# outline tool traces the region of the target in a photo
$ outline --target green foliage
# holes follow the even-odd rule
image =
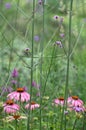
[[[70,0],[45,0],[45,3],[39,4],[37,0],[35,2],[35,7],[33,12],[33,5],[32,1],[28,0],[24,1],[16,0],[0,0],[0,75],[1,73],[0,80],[0,102],[6,100],[7,92],[2,95],[2,87],[6,88],[10,85],[15,91],[15,88],[20,87],[27,86],[29,93],[32,89],[32,100],[34,100],[41,104],[41,108],[31,113],[31,117],[29,124],[31,130],[39,130],[41,125],[41,129],[46,130],[44,129],[53,130],[61,130],[61,123],[62,109],[61,107],[53,106],[53,100],[58,97],[64,96],[66,84],[67,76],[67,67],[69,43],[69,22],[70,4]],[[80,97],[84,102],[86,107],[86,98],[85,94],[86,90],[86,52],[85,48],[86,34],[86,0],[75,0],[73,3],[72,19],[71,39],[70,51],[69,62],[68,89],[68,96],[76,95]],[[63,113],[63,127],[65,124],[65,119],[67,124],[67,130],[81,130],[83,126],[83,130],[86,128],[85,121],[86,115],[82,113],[73,113],[68,110],[69,113],[65,116]],[[2,121],[5,116],[2,105],[0,105],[0,130],[20,130],[27,129],[27,121],[22,119],[18,122],[18,126],[16,126],[15,120],[11,123]],[[15,80],[18,80],[18,84],[14,86],[11,83],[12,78],[11,75],[14,68],[17,68],[19,72],[19,78]],[[31,82],[31,79],[41,86],[40,88],[32,87]],[[23,103],[21,113],[28,115],[24,108]],[[56,41],[61,41],[62,47],[56,45]],[[6,7],[6,3],[10,3],[10,8]],[[24,51],[26,48],[30,48],[29,52]],[[39,38],[37,41],[33,36],[38,36]],[[41,95],[41,97],[35,95],[39,92]],[[59,36],[64,33],[64,37]],[[57,15],[58,19],[53,18]],[[34,33],[32,31],[34,25]],[[75,124],[75,128],[73,129],[74,124]],[[63,21],[60,21],[62,17]],[[32,16],[34,12],[34,17]]]

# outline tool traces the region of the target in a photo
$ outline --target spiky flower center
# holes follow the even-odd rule
[[[31,105],[35,105],[37,103],[33,101],[32,100]]]
[[[13,118],[16,119],[16,120],[20,118],[20,115],[14,115]]]
[[[58,98],[60,101],[64,101],[64,99],[65,98],[62,97]]]
[[[21,92],[20,93],[25,91],[24,88],[17,88],[17,92]]]
[[[78,96],[72,96],[72,99],[77,100],[78,100]]]
[[[11,100],[7,100],[6,103],[8,105],[13,105],[15,103]]]

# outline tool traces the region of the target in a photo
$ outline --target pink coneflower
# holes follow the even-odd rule
[[[24,107],[27,109],[34,110],[35,108],[39,108],[40,106],[40,105],[34,102],[31,102],[31,104],[28,104]]]
[[[56,105],[60,105],[63,106],[64,104],[64,98],[62,97],[55,99],[54,102]]]
[[[10,122],[14,120],[18,120],[18,121],[22,119],[27,119],[27,117],[25,116],[23,116],[16,114],[12,116],[8,116],[3,119],[3,121],[5,121]]]
[[[75,106],[77,107],[73,107],[73,110],[76,112],[84,112],[85,111],[85,107],[83,106],[79,107],[81,106]]]
[[[69,106],[72,107],[83,106],[83,101],[82,100],[77,97],[79,96],[73,96],[69,97],[67,101]]]
[[[26,90],[23,88],[17,88],[17,90],[7,95],[7,97],[10,99],[14,99],[12,100],[24,102],[26,101],[26,102],[30,100],[30,94],[24,91]]]
[[[12,100],[7,100],[6,103],[3,104],[4,110],[5,112],[9,114],[14,113],[16,113],[19,109],[19,105],[15,104]]]

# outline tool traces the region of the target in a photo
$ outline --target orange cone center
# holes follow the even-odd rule
[[[7,100],[6,103],[8,105],[13,105],[15,103],[11,100]]]
[[[31,103],[31,105],[35,105],[36,104],[33,100]]]
[[[17,92],[21,92],[19,93],[24,92],[24,88],[17,88]]]
[[[64,99],[65,98],[62,97],[58,98],[60,101],[63,101]]]
[[[20,115],[14,115],[13,118],[15,119],[19,119],[20,117]]]
[[[78,96],[72,96],[72,99],[77,100],[78,100]]]

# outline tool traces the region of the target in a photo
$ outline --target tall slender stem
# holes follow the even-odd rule
[[[44,6],[45,8],[44,4],[44,0],[43,0],[43,4],[42,2],[43,8],[43,27],[42,40],[42,44],[40,44],[41,57],[40,60],[41,60],[40,65],[40,85],[42,89],[42,69],[43,55],[43,50],[44,36],[44,24],[45,20],[45,16],[44,12],[45,14]],[[40,130],[42,130],[42,110],[40,106],[40,124],[39,128],[40,126]],[[43,95],[41,88],[40,91],[40,105],[41,107],[42,105],[42,93]]]
[[[71,46],[71,35],[72,21],[72,10],[73,0],[71,0],[70,4],[70,8],[69,19],[69,39],[68,50],[67,63],[67,70],[66,77],[66,81],[65,94],[65,98],[66,100],[68,96],[68,92],[69,80],[69,66],[70,60]],[[66,103],[67,103],[67,102],[66,101]]]
[[[33,62],[34,48],[34,25],[35,11],[35,0],[33,0],[33,4],[32,17],[32,49],[31,62],[31,79],[30,92],[30,103],[31,105],[32,95],[32,88],[33,74]],[[27,130],[30,130],[30,123],[31,115],[31,111],[29,109],[28,115],[27,126]]]
[[[61,123],[60,130],[64,129],[63,128],[63,124],[64,112],[64,108],[66,111],[67,107],[67,101],[68,93],[69,79],[69,70],[70,58],[71,44],[71,29],[72,25],[71,27],[72,23],[72,12],[73,0],[71,0],[70,3],[70,7],[69,20],[69,38],[68,51],[67,62],[67,66],[66,79],[65,92],[64,96],[65,100],[65,106],[64,104],[62,112]],[[65,117],[65,125],[64,123],[65,127],[64,126],[65,129],[66,130],[66,114]]]
[[[74,130],[77,122],[77,118],[76,118],[73,125],[73,129],[71,130]]]
[[[12,45],[11,43],[10,55],[8,68],[8,76],[10,74],[11,62],[12,57],[13,53],[14,43],[13,44],[16,34],[17,33],[13,32]],[[14,26],[16,30],[17,23],[18,13],[18,9],[20,2],[20,0],[18,0],[17,4],[17,8],[15,14],[15,19],[14,24],[15,22]],[[13,15],[13,17],[14,17],[14,16]]]

